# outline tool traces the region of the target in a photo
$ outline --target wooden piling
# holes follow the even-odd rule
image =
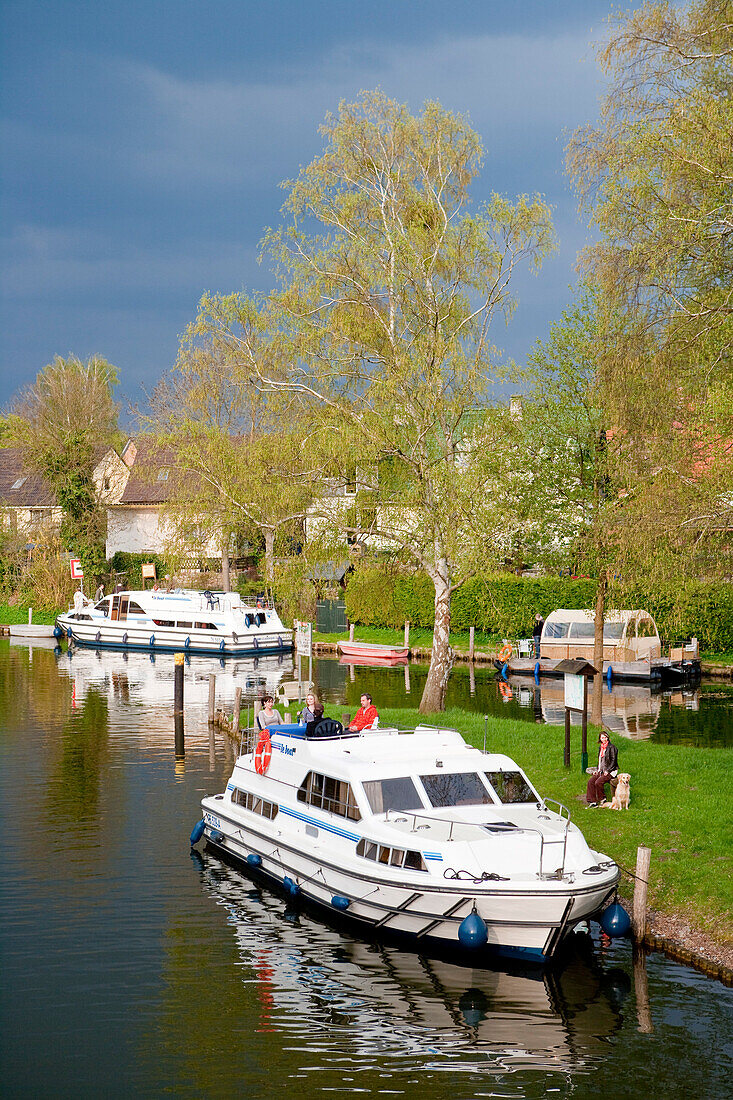
[[[349,626],[349,641],[352,642],[354,641],[354,630],[355,628],[354,623],[350,623]]]
[[[564,765],[566,768],[570,768],[570,711],[566,706],[565,711],[565,731],[564,754]]]
[[[406,620],[404,626],[404,647],[409,649],[410,621]]]
[[[239,732],[242,689],[240,686],[235,689],[235,697],[232,726],[234,734],[235,733]]]
[[[176,653],[174,657],[174,714],[182,714],[184,707],[184,665],[185,657],[183,653]]]
[[[632,926],[633,938],[638,944],[643,941],[646,931],[646,919],[647,899],[651,854],[651,849],[645,846],[638,846],[633,902]]]
[[[209,688],[208,711],[208,719],[209,723],[213,723],[215,719],[216,681],[216,675],[212,673],[209,676]]]
[[[633,946],[633,968],[638,1030],[646,1035],[654,1031],[651,1013],[648,986],[648,980],[646,964],[646,954],[643,947],[638,943]]]
[[[469,661],[472,662],[474,661],[474,650],[475,630],[475,626],[470,626],[469,631]]]

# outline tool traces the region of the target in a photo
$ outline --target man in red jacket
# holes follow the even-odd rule
[[[378,713],[376,708],[373,704],[371,695],[367,693],[361,694],[361,705],[350,725],[348,726],[348,730],[353,731],[362,731],[370,728],[378,717]]]

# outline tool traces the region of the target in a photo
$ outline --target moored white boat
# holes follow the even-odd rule
[[[292,649],[292,631],[284,627],[276,611],[269,607],[251,607],[243,603],[238,593],[211,592],[177,589],[169,591],[151,589],[119,592],[105,597],[95,605],[77,592],[73,608],[57,617],[56,624],[57,634],[82,645],[98,648],[112,648],[178,651],[213,654],[221,656],[280,652]]]
[[[456,730],[419,727],[413,731],[386,730],[308,740],[302,727],[271,728],[254,751],[239,756],[225,792],[202,799],[204,817],[192,834],[194,844],[203,834],[210,845],[248,869],[263,874],[287,892],[341,913],[361,935],[397,933],[422,950],[436,947],[470,953],[472,960],[486,951],[542,962],[550,958],[574,925],[596,913],[613,893],[620,873],[614,862],[591,850],[565,807],[541,798],[518,765],[507,756],[470,749]]]

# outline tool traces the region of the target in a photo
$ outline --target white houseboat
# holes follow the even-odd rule
[[[566,808],[541,797],[518,765],[509,757],[468,747],[458,731],[421,726],[412,731],[382,729],[308,740],[303,727],[287,726],[264,732],[255,751],[239,755],[225,792],[202,799],[204,815],[190,837],[194,844],[204,835],[209,845],[255,873],[261,873],[287,893],[340,913],[363,935],[400,934],[418,948],[455,949],[475,957],[488,952],[544,963],[575,925],[598,912],[615,890],[620,871],[609,858],[590,849]]]
[[[671,651],[668,657],[663,657],[661,642],[656,624],[651,614],[643,609],[608,610],[604,617],[603,640],[603,675],[613,679],[644,682],[683,681],[700,675],[699,655],[696,639],[689,645]],[[593,610],[557,609],[549,614],[545,620],[540,643],[541,659],[536,673],[542,676],[563,675],[555,671],[560,661],[570,658],[579,658],[592,663],[594,656],[595,615]],[[531,643],[527,640],[524,653],[520,642],[515,655],[512,646],[505,646],[495,664],[511,673],[533,673],[538,662],[531,654]]]
[[[288,651],[292,649],[292,631],[285,628],[274,608],[245,605],[236,592],[149,589],[134,591],[123,591],[105,597],[95,605],[77,591],[72,609],[56,617],[57,637],[65,636],[77,644],[98,648],[139,649],[214,654],[225,656]]]

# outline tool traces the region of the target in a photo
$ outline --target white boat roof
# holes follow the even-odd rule
[[[557,609],[546,615],[545,623],[560,622],[595,622],[595,612],[591,609]],[[649,612],[642,609],[610,609],[604,613],[604,622],[626,622],[638,616],[644,616],[654,622],[653,616]]]

